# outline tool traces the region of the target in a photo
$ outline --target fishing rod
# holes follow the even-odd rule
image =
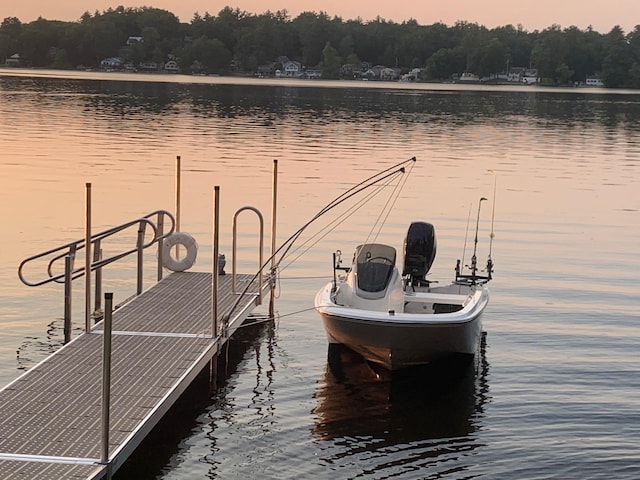
[[[303,233],[305,229],[326,213],[361,192],[389,178],[406,172],[405,164],[412,164],[416,162],[416,156],[395,165],[375,174],[344,192],[320,210],[317,214],[290,237],[281,246],[276,252],[277,253],[288,244],[287,248],[282,254],[280,258],[276,263],[279,264],[287,254],[297,238]]]
[[[464,260],[466,252],[467,241],[468,237],[468,233],[470,221],[472,206],[470,202],[469,208],[467,222],[465,233],[465,237],[463,246],[463,250],[461,262],[459,260],[457,267],[456,266],[457,273],[460,273],[460,262],[463,266],[464,264]]]
[[[492,170],[488,170],[494,173],[494,184],[493,201],[491,221],[490,241],[489,254],[489,259],[491,259],[492,247],[493,240],[495,236],[494,231],[495,208],[496,204],[497,177],[497,173]]]
[[[495,210],[496,202],[497,180],[497,173],[493,170],[488,170],[494,174],[494,184],[493,201],[491,221],[490,241],[489,252],[488,256],[486,269],[488,278],[491,279],[493,271],[492,248],[493,240],[495,236],[494,229]]]
[[[478,204],[478,210],[476,226],[474,245],[474,249],[471,262],[472,277],[475,278],[477,270],[477,259],[476,255],[478,240],[479,222],[480,216],[480,212],[482,201],[487,201],[487,197],[481,197]]]
[[[494,173],[494,184],[493,201],[491,219],[490,244],[488,257],[485,271],[487,272],[487,276],[478,276],[477,259],[477,250],[480,214],[482,201],[487,201],[487,197],[481,197],[478,204],[478,209],[475,234],[473,255],[471,261],[471,265],[464,265],[464,255],[466,248],[468,230],[471,211],[471,205],[467,222],[467,231],[465,235],[465,243],[462,260],[457,260],[455,269],[456,275],[456,282],[476,284],[480,279],[483,283],[492,280],[493,269],[494,265],[491,257],[493,240],[495,236],[494,229],[497,182],[497,176],[495,170],[487,170]],[[462,275],[462,267],[471,268],[471,275]]]
[[[248,292],[249,288],[271,261],[274,258],[284,249],[284,251],[275,265],[280,264],[295,242],[306,229],[319,218],[328,212],[359,193],[383,181],[406,172],[405,164],[413,165],[416,161],[416,157],[412,157],[373,175],[344,192],[325,206],[313,217],[286,240],[272,254],[263,264],[252,278],[247,284],[227,314],[223,317],[223,321],[228,320],[239,304],[243,296]]]
[[[294,255],[292,254],[299,252],[303,247],[307,247],[281,269],[281,271],[287,268],[303,255],[311,248],[317,244],[339,226],[347,220],[361,208],[380,193],[387,186],[394,180],[390,177],[385,183],[377,184],[372,192],[367,194],[344,212],[339,215],[336,219],[332,221],[323,229],[325,233],[313,236],[304,242],[295,249],[289,252],[287,256]]]

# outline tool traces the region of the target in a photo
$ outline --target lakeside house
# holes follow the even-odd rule
[[[180,72],[180,68],[178,64],[175,60],[170,60],[164,64],[164,70],[168,73],[178,73]]]
[[[118,69],[122,69],[124,66],[124,59],[120,57],[109,57],[101,60],[100,64],[102,68],[109,70]]]
[[[594,75],[596,76],[587,76],[585,82],[586,86],[599,87],[604,87],[604,83],[603,82],[599,77],[600,76]]]
[[[16,53],[5,59],[5,66],[10,67],[17,67],[21,66],[21,59],[20,54]]]

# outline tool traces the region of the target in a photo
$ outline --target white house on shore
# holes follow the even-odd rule
[[[587,76],[586,79],[586,83],[585,81],[586,86],[599,87],[604,87],[604,84],[602,80],[597,76]]]
[[[120,57],[109,57],[111,58],[106,58],[101,61],[101,67],[107,69],[119,69],[123,68],[124,64],[124,59]]]
[[[5,59],[5,66],[10,66],[17,67],[21,65],[21,59],[20,54],[16,53]]]

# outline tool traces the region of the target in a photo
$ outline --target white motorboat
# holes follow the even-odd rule
[[[493,267],[490,255],[485,276],[478,275],[475,250],[471,262],[471,274],[463,276],[460,260],[456,266],[456,276],[452,282],[442,285],[425,279],[437,252],[434,226],[424,222],[413,222],[409,228],[404,245],[404,262],[402,276],[396,264],[396,251],[393,247],[377,243],[367,243],[357,247],[350,267],[341,267],[340,251],[334,253],[334,279],[322,288],[315,297],[315,308],[322,318],[329,342],[347,346],[368,360],[392,370],[427,364],[456,356],[472,358],[478,348],[482,329],[481,316],[489,300],[489,291],[486,285],[491,278]]]

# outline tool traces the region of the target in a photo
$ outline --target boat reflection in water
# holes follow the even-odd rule
[[[452,364],[415,367],[391,373],[387,370],[367,361],[343,345],[330,344],[324,377],[316,392],[318,404],[313,413],[316,417],[313,433],[324,453],[322,460],[328,465],[352,476],[359,474],[354,469],[369,475],[386,477],[428,467],[432,475],[441,467],[443,471],[450,469],[452,460],[480,446],[475,435],[488,395],[488,365],[485,355],[485,333],[483,333],[479,350],[472,361],[463,361]]]

